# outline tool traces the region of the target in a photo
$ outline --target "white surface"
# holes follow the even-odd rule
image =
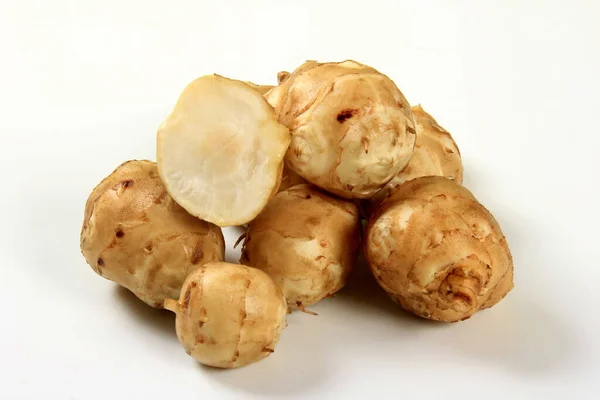
[[[2,193],[0,197],[0,289],[4,305],[0,335],[0,399],[251,399],[300,398],[304,399],[425,398],[493,399],[498,398],[597,398],[600,373],[600,299],[598,175],[600,67],[598,1],[440,1],[436,2],[328,1],[326,6],[314,1],[183,2],[106,0],[102,1],[2,1],[0,4],[0,92]],[[172,316],[149,309],[126,292],[95,275],[79,253],[79,233],[85,199],[95,184],[125,159],[154,157],[154,133],[185,85],[199,75],[212,72],[262,83],[274,83],[277,70],[294,68],[306,59],[339,60],[351,57],[371,65],[392,77],[412,103],[420,102],[455,136],[464,157],[467,186],[494,212],[508,238],[515,258],[516,288],[503,302],[463,323],[447,325],[413,319],[397,309],[372,285],[352,287],[315,307],[319,317],[293,313],[274,356],[241,370],[221,371],[200,367],[181,349],[174,334]]]

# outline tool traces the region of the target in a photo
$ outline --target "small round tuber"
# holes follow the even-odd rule
[[[289,130],[278,122],[273,110],[261,95],[247,84],[215,75],[208,75],[195,80],[184,90],[173,110],[157,131],[157,153],[159,173],[170,195],[191,214],[220,226],[241,225],[253,219],[264,207],[269,199],[277,192],[282,174],[284,156],[291,139]]]
[[[312,185],[303,184],[292,187],[275,195],[264,210],[249,224],[242,251],[242,263],[261,269],[270,275],[282,289],[290,309],[303,309],[336,292],[344,286],[348,275],[356,259],[360,244],[360,221],[358,208],[353,202],[337,198]]]
[[[188,354],[202,364],[222,368],[235,368],[261,360],[273,353],[282,331],[286,325],[287,308],[283,294],[270,277],[260,270],[241,265],[220,262],[205,264],[190,274],[185,281],[179,300],[166,300],[164,307],[176,313],[176,329],[178,338]]]
[[[371,200],[371,204],[374,208],[397,187],[408,180],[424,176],[442,176],[456,180],[457,183],[462,184],[463,174],[463,168],[459,149],[449,132],[440,126],[434,118],[423,109],[421,105],[412,106],[416,124],[416,141],[414,150],[408,164],[379,192]]]
[[[401,185],[385,200],[371,217],[366,230],[365,244],[365,254],[374,276],[386,292],[405,309],[419,316],[435,320],[452,322],[467,319],[477,311],[493,306],[513,288],[513,261],[506,239],[494,217],[475,198],[468,190],[454,181],[440,176],[430,176],[413,179]]]
[[[286,155],[286,163],[288,167],[310,182],[332,193],[347,198],[369,198],[384,187],[407,163],[412,153],[415,140],[415,124],[410,106],[400,91],[390,79],[372,68],[353,61],[346,61],[338,63],[319,63],[309,60],[288,76],[280,76],[281,83],[264,96],[274,108],[280,122],[288,127],[292,133],[292,141]]]
[[[81,236],[81,250],[87,262],[98,274],[123,286],[149,305],[160,308],[166,298],[178,298],[182,284],[187,274],[207,262],[224,260],[224,239],[219,227],[191,216],[169,196],[159,177],[156,164],[149,161],[128,161],[120,166],[94,189],[87,201]]]

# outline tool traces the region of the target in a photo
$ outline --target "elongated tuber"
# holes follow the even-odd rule
[[[410,106],[400,91],[390,79],[372,68],[353,61],[346,61],[339,63],[319,63],[309,60],[284,79],[279,85],[264,95],[275,110],[280,122],[287,126],[292,133],[292,141],[286,155],[286,165],[308,181],[332,193],[347,198],[369,198],[384,187],[407,163],[412,153],[415,140],[415,124]]]
[[[304,184],[292,187],[275,195],[265,209],[249,225],[242,251],[242,263],[261,269],[269,274],[282,289],[290,308],[294,309],[307,307],[336,292],[344,286],[348,275],[354,263],[359,249],[360,223],[358,208],[353,202],[337,198],[324,192],[316,186]]]
[[[260,94],[245,83],[210,74],[195,80],[184,90],[172,112],[160,127],[157,136],[157,152],[159,173],[170,195],[191,214],[220,226],[241,225],[253,219],[264,207],[269,199],[277,192],[282,174],[284,155],[291,140],[289,130],[278,122],[273,110]]]
[[[267,274],[257,269],[245,266],[220,262],[206,264],[191,273],[185,281],[179,300],[166,300],[164,307],[176,313],[176,329],[178,338],[188,354],[201,363],[206,365],[223,368],[233,368],[243,366],[263,359],[273,353],[282,331],[286,325],[285,321],[287,310],[285,299],[281,291]]]
[[[156,164],[149,161],[128,161],[120,166],[94,189],[87,201],[81,236],[81,250],[87,262],[98,274],[123,286],[149,305],[160,308],[166,298],[178,298],[185,277],[204,263],[224,260],[224,239],[219,227],[191,216],[169,196],[159,177]]]
[[[371,217],[366,230],[365,251],[368,262],[377,281],[400,306],[419,316],[435,320],[452,322],[467,319],[477,311],[493,306],[513,288],[513,261],[506,239],[494,217],[476,199],[467,189],[452,180],[437,176],[415,178],[401,185],[385,200]]]

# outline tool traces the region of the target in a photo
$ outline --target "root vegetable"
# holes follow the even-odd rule
[[[178,338],[188,354],[201,363],[211,366],[223,368],[233,368],[243,366],[264,359],[272,353],[286,324],[285,320],[287,311],[286,303],[283,294],[270,277],[262,271],[245,266],[220,262],[206,264],[190,274],[185,281],[179,301],[166,300],[164,307],[176,313],[176,329]]]
[[[335,198],[313,185],[298,185],[277,194],[255,220],[250,223],[242,250],[242,263],[261,269],[269,274],[282,289],[290,308],[294,309],[307,307],[336,292],[344,286],[348,275],[356,259],[359,248],[360,220],[357,206],[351,201]]]
[[[280,75],[281,84],[267,93],[265,97],[275,109],[280,122],[287,126],[292,132],[292,142],[286,154],[286,165],[308,181],[330,192],[346,198],[369,198],[384,187],[407,163],[412,153],[415,139],[415,124],[410,106],[400,91],[390,79],[372,68],[353,61],[346,61],[339,63],[320,63],[309,61],[301,66],[288,76]]]
[[[381,205],[371,217],[366,231],[365,252],[371,269],[380,285],[405,309],[419,316],[435,320],[452,322],[467,319],[477,311],[493,306],[513,288],[513,261],[506,239],[494,217],[485,209],[467,189],[452,180],[437,176],[428,176],[408,181],[396,189]]]
[[[416,141],[413,153],[407,165],[379,192],[371,200],[372,206],[375,206],[388,196],[396,187],[409,180],[424,176],[442,176],[456,180],[457,183],[462,184],[463,174],[463,168],[459,149],[449,132],[440,126],[434,118],[419,105],[412,107],[416,125]]]
[[[271,196],[277,192],[282,174],[283,158],[291,139],[289,130],[278,122],[272,109],[261,95],[245,83],[210,74],[195,80],[184,90],[172,112],[160,127],[157,136],[157,152],[159,173],[170,195],[191,214],[220,226],[241,225],[253,219],[264,207]]]
[[[169,196],[159,177],[156,164],[149,161],[128,161],[120,166],[94,189],[86,203],[84,220],[81,235],[81,250],[87,262],[98,274],[123,286],[149,305],[160,308],[166,298],[178,298],[181,287],[188,273],[210,261],[221,261],[224,257],[224,240],[220,228],[190,215]]]

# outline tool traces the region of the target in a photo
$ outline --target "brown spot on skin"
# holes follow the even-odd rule
[[[188,307],[191,296],[191,291],[192,289],[190,285],[186,291],[184,297],[183,303],[181,304],[183,308],[187,308]]]
[[[232,360],[231,361],[232,363],[236,362],[239,357],[239,351],[236,351],[234,354],[234,356]]]
[[[148,243],[144,248],[144,251],[148,254],[150,254],[152,252],[153,248],[153,242]]]
[[[445,149],[446,153],[452,154],[455,152],[451,149],[447,148]]]
[[[306,198],[307,199],[311,199],[312,198],[311,195],[306,195],[305,199]]]
[[[205,321],[200,320],[198,325],[199,325],[200,328],[204,328],[203,327],[205,323]]]
[[[416,134],[416,130],[413,128],[409,126],[407,126],[406,129],[409,133],[414,134]]]
[[[320,242],[320,246],[323,247],[327,247],[328,245],[327,241],[325,240],[321,240]]]
[[[369,142],[367,138],[363,137],[361,140],[361,142],[365,151],[366,154],[368,154],[368,146]]]
[[[117,238],[121,238],[125,235],[123,231],[119,229],[119,230],[116,231],[116,234],[115,234]]]
[[[356,109],[345,109],[340,112],[337,116],[337,118],[336,118],[339,123],[343,123],[344,122],[348,119],[355,115],[360,111]]]
[[[121,182],[120,182],[113,187],[113,188],[119,198],[125,190],[127,188],[133,185],[133,180],[126,180]]]
[[[274,350],[270,348],[265,347],[264,349],[263,347],[263,352],[274,353]]]
[[[314,261],[318,261],[326,257],[322,255],[320,255],[314,259],[316,260]]]
[[[104,266],[104,260],[102,258],[98,258],[97,263],[98,266]]]
[[[318,225],[320,221],[320,219],[318,217],[314,216],[310,217],[309,216],[306,220],[306,224],[309,225]]]
[[[192,254],[191,261],[193,265],[199,264],[198,263],[203,257],[202,243],[199,240],[196,245]]]
[[[350,191],[353,191],[354,187],[353,185],[347,185],[347,189]]]
[[[196,344],[203,344],[205,341],[205,339],[203,335],[197,335],[196,340]]]

